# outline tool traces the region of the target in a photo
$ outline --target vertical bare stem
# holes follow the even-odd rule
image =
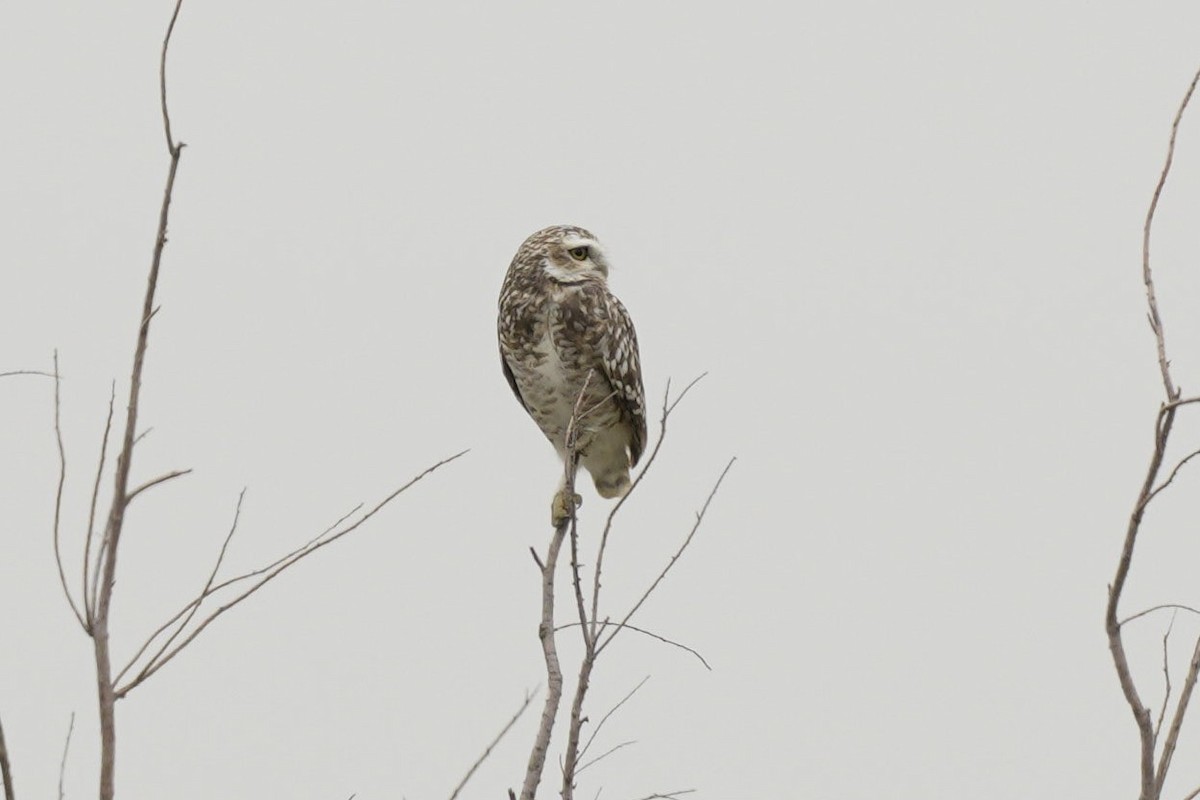
[[[1119,603],[1131,567],[1133,554],[1146,508],[1155,495],[1154,487],[1161,469],[1175,418],[1180,392],[1172,378],[1166,349],[1164,327],[1158,308],[1150,258],[1150,242],[1155,212],[1172,165],[1178,129],[1200,78],[1200,69],[1193,77],[1173,119],[1166,158],[1152,196],[1143,227],[1142,269],[1148,307],[1148,317],[1155,339],[1157,359],[1166,398],[1156,418],[1153,454],[1128,522],[1117,570],[1109,589],[1105,618],[1105,626],[1111,653],[1122,691],[1133,714],[1139,732],[1140,746],[1141,800],[1158,800],[1170,761],[1170,754],[1164,749],[1157,774],[1154,762],[1156,739],[1150,709],[1142,702],[1131,673],[1118,616]],[[1191,691],[1186,687],[1171,727],[1180,722]],[[1169,735],[1168,743],[1173,751],[1173,742]],[[1195,677],[1189,672],[1189,679],[1194,683]]]
[[[576,527],[572,519],[571,534],[571,556],[572,580],[584,648],[571,709],[568,731],[568,738],[564,756],[561,793],[562,800],[574,800],[575,776],[578,770],[579,748],[583,721],[583,704],[590,685],[590,678],[596,659],[596,640],[585,609],[578,560],[578,537]]]
[[[554,625],[554,575],[559,553],[570,523],[569,519],[563,521],[555,530],[548,548],[545,562],[539,561],[542,583],[542,616],[538,631],[547,671],[547,691],[539,728],[529,760],[520,800],[533,800],[540,781],[562,692],[562,675],[556,649]],[[566,491],[573,491],[573,487],[568,487]]]
[[[100,800],[110,800],[114,797],[116,732],[115,727],[115,699],[109,644],[109,619],[121,533],[129,499],[128,484],[136,433],[141,384],[151,320],[155,312],[154,300],[167,234],[170,204],[183,145],[172,140],[166,92],[166,60],[171,36],[183,2],[177,0],[163,42],[160,59],[160,102],[170,161],[142,311],[134,357],[122,448],[116,463],[113,497],[105,530],[97,556],[103,566],[98,591],[94,622],[91,629],[96,665],[101,738]]]

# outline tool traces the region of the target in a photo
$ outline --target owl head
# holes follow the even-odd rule
[[[609,264],[602,247],[596,237],[585,229],[573,226],[551,226],[531,235],[521,246],[516,260],[534,264],[552,281],[568,284],[595,281],[605,282],[609,272]]]

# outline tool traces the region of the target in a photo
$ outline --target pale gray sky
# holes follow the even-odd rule
[[[638,325],[649,395],[709,371],[675,418],[671,440],[618,530],[605,583],[614,615],[662,568],[727,458],[740,458],[692,550],[644,610],[642,624],[702,651],[713,672],[676,650],[634,636],[616,644],[594,675],[592,712],[602,712],[648,673],[652,680],[606,727],[607,742],[638,741],[582,775],[582,796],[620,800],[690,786],[703,798],[1133,797],[1137,740],[1108,657],[1101,618],[1124,523],[1148,455],[1159,388],[1139,280],[1140,227],[1176,104],[1199,60],[1195,3],[270,3],[196,2],[184,6],[168,68],[174,126],[184,151],[151,345],[135,479],[189,466],[195,473],[136,502],[122,551],[113,641],[124,654],[202,583],[243,486],[249,487],[231,569],[251,567],[305,540],[357,503],[378,498],[441,456],[473,448],[354,535],[278,580],[119,705],[118,791],[123,798],[443,798],[543,672],[537,639],[538,581],[527,547],[544,548],[556,458],[503,383],[494,338],[496,293],[509,259],[526,234],[551,223],[583,224],[601,237],[615,262],[611,282]],[[9,4],[0,14],[0,370],[45,368],[60,349],[68,465],[65,543],[78,546],[111,379],[124,389],[167,160],[158,116],[156,58],[170,2]],[[50,381],[32,377],[0,381],[0,706],[22,798],[53,796],[68,715],[79,713],[65,785],[69,798],[94,796],[98,746],[90,648],[60,594],[49,542],[56,464]],[[1154,244],[1170,346],[1184,390],[1200,386],[1200,234],[1200,119],[1187,120]],[[1153,513],[1125,607],[1197,601],[1194,474]],[[530,714],[475,778],[469,797],[499,797],[522,776],[536,715]],[[1164,618],[1153,617],[1131,636],[1140,678],[1155,692]],[[1200,784],[1197,721],[1182,740],[1174,795]],[[586,489],[583,537],[594,542],[605,503]],[[1200,623],[1178,619],[1177,658]],[[1200,425],[1183,425],[1180,446],[1200,437]]]

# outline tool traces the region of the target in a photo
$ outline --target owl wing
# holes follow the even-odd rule
[[[515,376],[504,353],[503,347],[501,347],[500,354],[503,373],[507,381],[518,401],[527,413],[532,413],[521,393]]]
[[[629,445],[631,466],[636,466],[645,448],[647,437],[645,398],[636,333],[631,318],[622,303],[609,292],[604,291],[603,298],[607,320],[599,345],[602,372],[614,390],[614,401],[623,417],[629,424],[632,434]]]

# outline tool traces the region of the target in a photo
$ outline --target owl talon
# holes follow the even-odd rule
[[[571,518],[573,511],[582,506],[582,497],[578,494],[569,495],[565,490],[560,490],[554,494],[551,506],[551,526],[557,528]]]

